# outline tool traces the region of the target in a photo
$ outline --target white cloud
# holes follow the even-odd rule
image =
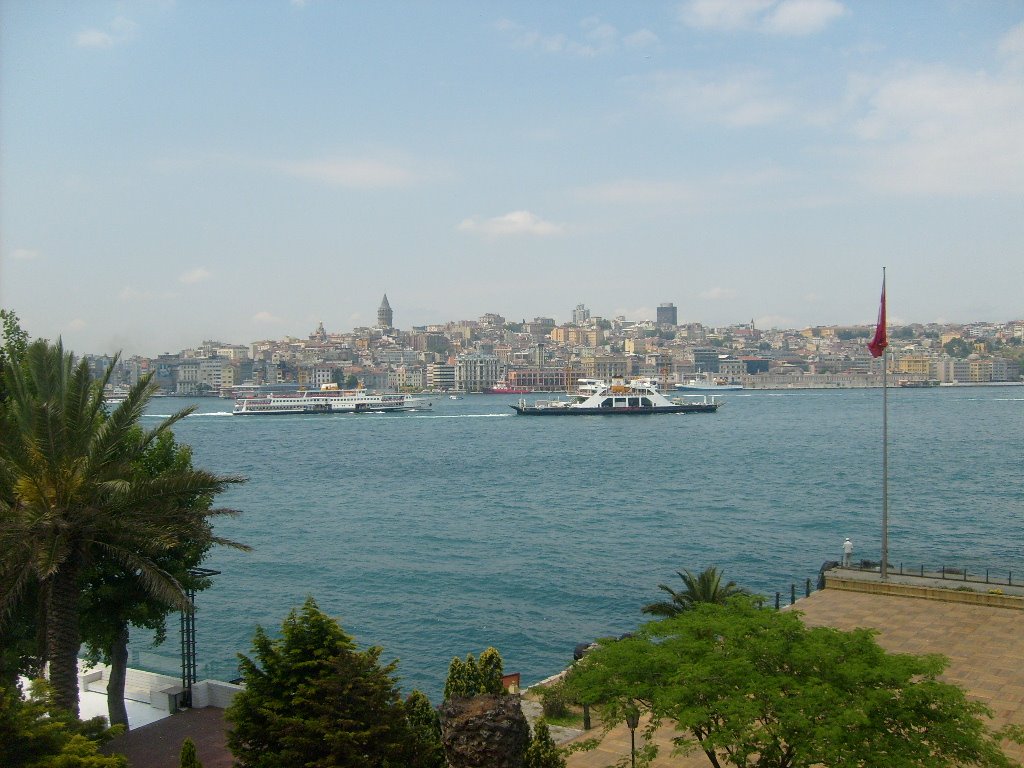
[[[10,254],[11,258],[15,260],[29,261],[34,260],[39,257],[39,253],[36,250],[20,248],[13,250]]]
[[[975,195],[991,193],[1024,194],[1024,82],[1012,77],[1001,78],[979,71],[968,72],[938,66],[900,72],[876,83],[866,96],[863,116],[853,124],[853,134],[861,143],[853,152],[860,168],[859,179],[873,191],[919,195]]]
[[[87,323],[84,319],[80,318],[74,318],[66,325],[65,330],[73,331],[77,331],[83,329],[87,327]]]
[[[764,20],[763,29],[772,34],[795,36],[807,35],[822,31],[828,24],[844,15],[848,11],[838,0],[783,0],[773,8]]]
[[[131,286],[124,286],[118,293],[119,298],[123,301],[137,301],[150,299],[155,295],[151,292],[143,291]]]
[[[624,48],[637,49],[657,43],[659,38],[648,29],[635,30],[623,36],[616,27],[596,17],[587,17],[580,22],[578,34],[570,35],[561,32],[545,33],[529,28],[509,19],[501,19],[495,24],[496,28],[510,38],[514,46],[526,49],[533,49],[552,54],[562,54],[583,58],[589,58],[611,54]]]
[[[544,220],[529,211],[522,210],[511,212],[501,216],[482,220],[475,218],[469,218],[462,221],[458,226],[458,230],[490,236],[502,236],[527,234],[541,236],[556,235],[563,232],[564,227]]]
[[[353,188],[385,188],[409,186],[416,181],[416,176],[406,168],[396,163],[366,158],[332,158],[312,161],[280,164],[279,168],[285,173],[292,176],[309,179],[332,185]]]
[[[690,71],[666,71],[638,80],[646,90],[644,97],[687,119],[723,124],[736,127],[762,125],[774,122],[792,111],[789,102],[774,92],[766,75],[756,72],[743,73],[722,79],[711,79]]]
[[[116,45],[131,41],[136,37],[138,26],[135,22],[125,17],[116,17],[109,25],[109,31],[93,28],[82,30],[76,35],[75,42],[77,47],[100,49],[110,48]]]
[[[790,329],[798,327],[799,323],[793,317],[780,315],[764,315],[755,319],[755,327],[762,329]]]
[[[1024,22],[1012,28],[1000,41],[998,47],[999,54],[1007,61],[1010,66],[1019,67],[1024,67]]]
[[[734,32],[739,31],[758,31],[770,34],[785,35],[807,35],[822,31],[828,24],[846,13],[846,6],[836,0],[692,0],[680,7],[679,18],[685,25],[704,31]]]
[[[96,29],[88,29],[79,32],[76,38],[76,46],[84,48],[111,48],[114,44],[114,39],[110,34]]]
[[[749,28],[760,15],[770,8],[775,0],[692,0],[681,7],[679,17],[684,24],[698,29],[710,31],[731,31]]]
[[[213,275],[205,267],[198,267],[181,274],[178,279],[179,282],[185,284],[194,284],[206,281]]]
[[[282,318],[274,315],[268,311],[261,311],[251,316],[251,321],[255,324],[261,325],[274,324],[279,324],[282,322]]]
[[[604,203],[648,204],[689,202],[699,200],[701,196],[698,190],[683,183],[667,181],[652,181],[637,179],[625,179],[583,187],[577,190],[577,195],[583,199]]]
[[[628,48],[643,48],[657,44],[659,40],[658,36],[653,32],[647,29],[641,29],[627,35],[623,39],[623,44]]]
[[[736,299],[737,295],[736,290],[719,287],[715,287],[704,291],[699,294],[700,299],[716,301]]]

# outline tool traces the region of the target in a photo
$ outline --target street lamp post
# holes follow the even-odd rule
[[[631,767],[635,768],[635,731],[639,723],[639,712],[635,705],[631,704],[628,708],[625,716],[627,725],[630,730],[631,736]]]

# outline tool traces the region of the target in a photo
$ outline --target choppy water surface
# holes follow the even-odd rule
[[[385,658],[399,658],[404,690],[418,687],[437,699],[451,658],[494,645],[502,651],[506,668],[530,684],[566,666],[576,642],[630,630],[641,620],[640,605],[658,599],[657,583],[680,583],[673,571],[718,565],[730,579],[768,595],[815,576],[824,560],[837,559],[844,536],[853,538],[856,558],[880,556],[882,390],[733,392],[719,413],[637,418],[523,418],[507,407],[517,396],[469,396],[459,401],[437,398],[434,413],[233,417],[227,400],[199,400],[199,412],[175,427],[177,440],[193,445],[195,465],[221,473],[245,475],[250,480],[220,497],[217,505],[241,509],[241,518],[219,522],[218,533],[254,546],[252,554],[217,550],[204,565],[223,572],[198,599],[199,677],[233,678],[257,623],[274,632],[288,611],[310,594],[362,644],[382,644]],[[1012,571],[1024,578],[1024,388],[889,389],[890,562]],[[180,670],[174,627],[167,645],[153,653],[140,638],[133,642],[138,666]],[[164,397],[153,402],[147,423],[194,402]]]

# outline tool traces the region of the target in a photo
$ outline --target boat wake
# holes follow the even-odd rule
[[[479,418],[506,418],[515,415],[510,413],[490,413],[488,414],[463,414],[441,415],[419,415],[415,418],[442,419],[456,419]]]
[[[225,412],[215,412],[193,413],[188,415],[187,418],[212,417],[232,416],[232,412]],[[172,414],[144,414],[141,418],[156,419],[165,419],[170,418]]]

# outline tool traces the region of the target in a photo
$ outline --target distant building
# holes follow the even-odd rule
[[[590,311],[586,308],[584,304],[578,304],[573,311],[572,318],[572,323],[575,325],[585,325],[590,318]]]
[[[393,327],[393,312],[391,307],[385,294],[377,313],[377,327],[389,329]]]
[[[677,309],[672,302],[660,304],[657,309],[656,321],[657,325],[661,326],[665,325],[674,326],[678,325]]]

